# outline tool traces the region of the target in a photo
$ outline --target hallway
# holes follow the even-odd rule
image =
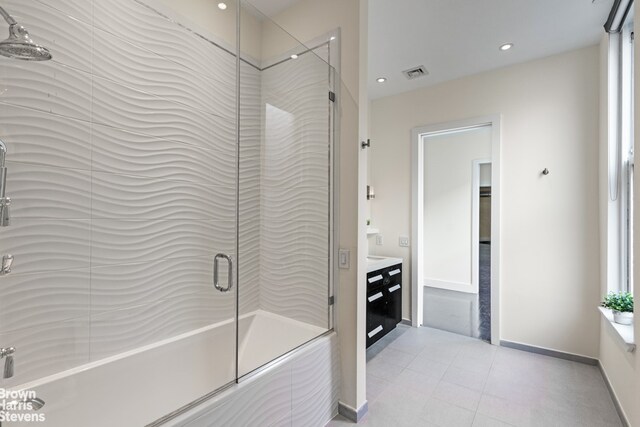
[[[400,325],[406,331],[367,362],[367,397],[369,404],[369,414],[359,423],[368,426],[391,427],[439,426],[444,427],[529,426],[552,427],[622,426],[598,367],[486,344],[478,340],[430,328],[410,328]],[[339,416],[327,425],[333,427],[352,425],[349,421]]]

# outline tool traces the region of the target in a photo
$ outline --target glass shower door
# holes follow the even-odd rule
[[[155,0],[114,0],[59,2],[51,0],[8,0],[2,4],[31,34],[36,41],[50,49],[54,60],[39,63],[0,57],[0,138],[8,145],[6,195],[12,199],[12,221],[8,227],[0,227],[0,251],[15,258],[10,274],[0,275],[0,348],[15,347],[13,375],[0,379],[0,389],[32,389],[46,404],[37,411],[45,415],[45,426],[84,426],[145,425],[236,380],[236,302],[237,218],[237,112],[236,7],[231,0],[223,11],[215,2]],[[218,256],[217,287],[214,281],[214,258]]]
[[[327,35],[312,42],[309,47],[302,44],[244,0],[241,4],[240,128],[239,191],[239,273],[240,279],[238,339],[238,375],[242,377],[319,336],[331,329],[329,300],[331,284],[332,177],[333,169],[331,132],[333,111],[330,51],[335,39]]]
[[[218,7],[218,2],[155,0],[112,0],[105,7],[101,1],[94,1],[94,10],[116,9],[115,17],[129,16],[129,25],[118,24],[135,50],[127,57],[118,58],[116,67],[124,77],[122,84],[138,90],[121,114],[126,127],[134,119],[132,133],[153,135],[144,153],[132,151],[142,145],[127,140],[128,156],[133,159],[130,175],[144,178],[127,185],[137,190],[123,206],[141,205],[140,216],[132,219],[135,229],[152,224],[150,232],[141,236],[131,228],[121,234],[135,237],[136,245],[123,244],[140,250],[141,259],[154,261],[145,265],[142,276],[151,289],[144,304],[154,304],[150,310],[142,309],[142,316],[126,317],[121,329],[138,331],[144,340],[157,346],[167,364],[148,363],[142,368],[150,373],[144,389],[153,391],[153,400],[143,412],[156,413],[145,422],[150,422],[236,381],[237,229],[238,155],[236,6],[234,1],[226,1],[227,8]],[[105,43],[94,51],[94,57],[114,49],[112,43]],[[108,55],[93,69],[109,69]],[[114,22],[106,22],[109,28],[118,27]],[[116,314],[117,321],[121,323],[122,315]]]

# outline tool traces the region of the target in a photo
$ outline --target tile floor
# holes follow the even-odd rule
[[[369,412],[359,425],[386,427],[406,427],[429,426],[452,427],[525,426],[558,427],[622,426],[602,377],[597,367],[490,345],[479,340],[425,327],[419,328],[403,327],[379,347],[372,346],[367,353],[374,353],[367,364],[367,397],[369,404]],[[331,427],[354,425],[339,415],[327,425]]]

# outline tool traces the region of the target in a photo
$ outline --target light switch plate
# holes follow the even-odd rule
[[[400,236],[399,239],[399,246],[402,247],[409,247],[410,245],[409,237],[404,236]]]
[[[344,249],[340,249],[339,252],[339,268],[342,269],[349,269],[350,267],[350,250]]]
[[[380,246],[384,244],[384,240],[382,235],[381,234],[377,234],[379,235],[376,235],[376,245],[378,245]]]

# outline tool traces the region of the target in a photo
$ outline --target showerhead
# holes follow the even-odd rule
[[[45,48],[35,43],[31,38],[27,30],[21,25],[14,23],[9,26],[9,38],[0,42],[0,55],[11,58],[23,60],[36,61],[44,61],[52,59],[51,53]]]
[[[0,42],[0,55],[11,58],[23,60],[38,61],[44,61],[52,59],[52,56],[48,49],[36,44],[31,38],[27,30],[22,26],[18,24],[15,20],[4,8],[0,7],[0,14],[9,25],[9,38]]]

